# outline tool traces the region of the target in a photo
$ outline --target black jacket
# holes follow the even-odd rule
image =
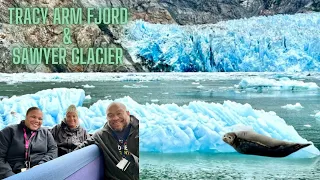
[[[76,147],[85,141],[88,137],[86,130],[79,126],[78,127],[74,129],[70,129],[64,121],[62,121],[61,124],[59,124],[54,127],[50,130],[57,144],[58,148],[58,156],[61,156],[68,153],[73,151]]]
[[[127,145],[129,152],[133,154],[133,158],[129,161],[132,161],[126,171],[121,171],[116,165],[121,161],[122,157],[118,150],[118,142],[112,134],[112,130],[106,122],[103,128],[95,133],[92,138],[88,139],[85,143],[78,147],[77,149],[94,143],[99,146],[103,153],[104,157],[105,171],[104,179],[117,180],[139,180],[139,164],[138,166],[139,158],[139,120],[134,117],[135,116],[130,116],[130,122],[131,126],[128,138],[127,139]]]
[[[31,131],[25,126],[24,121],[20,121],[22,122],[19,124],[9,126],[0,131],[0,179],[5,178],[20,172],[22,168],[25,168],[25,149],[24,145],[25,145],[23,128],[25,127],[31,135]],[[31,167],[44,163],[53,159],[57,157],[57,146],[55,142],[51,133],[45,128],[41,127],[36,131],[36,135],[32,139],[29,147],[30,151]]]

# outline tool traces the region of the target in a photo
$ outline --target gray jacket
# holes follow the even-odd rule
[[[92,138],[86,139],[88,140],[77,148],[78,149],[83,147],[94,143],[99,146],[99,147],[103,153],[104,157],[105,171],[105,179],[120,180],[139,180],[139,120],[134,117],[135,116],[130,116],[130,122],[131,126],[128,138],[127,139],[127,145],[128,151],[132,154],[129,159],[130,164],[126,171],[120,170],[116,165],[121,161],[122,157],[118,150],[118,143],[117,139],[113,135],[111,129],[106,122],[103,128],[95,133]]]
[[[73,151],[76,147],[85,141],[89,136],[86,131],[86,130],[79,126],[78,127],[74,129],[70,129],[64,121],[62,121],[61,124],[59,124],[54,127],[50,130],[57,144],[58,148],[58,155],[59,157]]]
[[[31,130],[26,127],[23,120],[22,123],[8,126],[0,131],[0,179],[5,178],[20,172],[22,168],[25,168],[25,150],[24,135],[23,128],[26,128],[28,136],[28,138],[31,134]],[[57,157],[57,146],[53,138],[51,133],[45,128],[41,127],[36,131],[36,135],[30,139],[31,142],[29,146],[30,152],[30,159],[31,167],[44,163],[53,159]]]

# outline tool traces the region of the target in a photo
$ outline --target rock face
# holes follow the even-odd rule
[[[72,44],[66,45],[62,44],[63,27],[51,24],[45,25],[10,25],[8,7],[47,7],[51,8],[58,7],[79,7],[83,8],[92,7],[124,7],[129,8],[130,20],[142,19],[148,22],[155,23],[170,24],[175,23],[183,25],[188,24],[197,24],[214,23],[223,20],[235,19],[260,15],[271,15],[281,13],[291,14],[301,12],[316,11],[320,10],[320,0],[209,0],[110,0],[75,0],[71,1],[49,0],[2,0],[0,6],[0,72],[5,72],[9,73],[18,72],[129,72],[149,71],[147,65],[134,62],[127,51],[124,49],[123,65],[73,65],[70,63],[71,55],[67,53],[67,64],[57,65],[49,65],[45,64],[35,65],[14,65],[12,62],[11,52],[12,48],[17,46],[24,47],[65,47],[67,50],[75,47],[122,47],[116,42],[120,37],[121,26],[111,25],[98,25],[93,24],[85,25],[71,25],[70,27],[72,34]],[[52,13],[48,15],[49,20],[53,16]],[[82,20],[86,20],[85,16]]]
[[[205,0],[160,0],[159,3],[167,9],[178,24],[198,24],[215,23],[223,20],[236,19],[261,15],[288,14],[300,13],[310,11],[319,11],[320,1],[318,0],[213,0],[209,1]]]
[[[5,15],[0,17],[1,22],[0,31],[0,57],[2,57],[0,61],[0,72],[5,72],[9,73],[18,72],[118,72],[139,71],[143,71],[142,67],[130,61],[130,57],[125,57],[129,55],[124,51],[123,65],[100,65],[96,64],[84,65],[75,65],[71,63],[71,49],[76,47],[85,49],[99,47],[105,48],[110,47],[121,47],[113,40],[117,40],[116,33],[105,33],[102,29],[115,29],[111,27],[100,27],[95,24],[71,25],[69,26],[72,39],[71,38],[72,43],[67,45],[63,44],[63,26],[52,24],[53,14],[53,7],[85,7],[81,3],[69,1],[59,1],[61,0],[41,1],[29,0],[17,2],[19,1],[5,0],[7,1],[0,6],[0,13]],[[13,47],[21,47],[38,48],[42,47],[46,48],[63,47],[67,49],[67,56],[66,54],[67,63],[55,65],[42,63],[37,65],[14,65],[11,56],[11,51]],[[9,22],[8,7],[33,7],[35,6],[40,7],[47,7],[51,8],[48,15],[48,24],[44,25],[10,25]],[[87,17],[83,17],[83,21],[85,21]],[[85,57],[87,54],[85,51]]]

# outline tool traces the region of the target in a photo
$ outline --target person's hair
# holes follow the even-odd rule
[[[78,116],[77,110],[75,105],[70,105],[67,109],[66,114],[70,112],[73,112],[77,114]]]
[[[28,109],[26,113],[27,116],[31,111],[37,110],[42,111],[37,107],[32,107]]]

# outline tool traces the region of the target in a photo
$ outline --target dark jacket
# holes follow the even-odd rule
[[[5,178],[20,172],[22,168],[25,168],[25,149],[24,133],[23,128],[25,127],[27,130],[27,134],[31,134],[31,130],[30,130],[24,125],[24,121],[20,121],[22,122],[19,124],[9,126],[0,131],[0,179]],[[31,142],[29,146],[30,151],[31,167],[44,163],[53,159],[57,157],[57,146],[55,142],[51,133],[45,128],[41,127],[36,131],[36,135],[30,140]]]
[[[85,141],[88,137],[86,130],[79,126],[78,127],[74,129],[70,129],[67,124],[63,121],[59,124],[54,127],[50,130],[57,144],[58,148],[58,156],[61,156],[73,151],[76,147]]]
[[[134,161],[130,160],[131,162],[129,166],[126,171],[122,171],[116,166],[122,158],[122,157],[118,150],[118,142],[112,134],[112,130],[106,122],[103,128],[94,134],[92,138],[87,140],[85,143],[78,147],[79,148],[89,145],[94,143],[97,144],[102,151],[104,156],[105,172],[104,179],[117,180],[139,180],[139,167],[138,163],[139,159],[139,120],[134,117],[135,116],[130,116],[130,122],[131,126],[128,138],[127,139],[127,146],[129,151],[133,156]]]

